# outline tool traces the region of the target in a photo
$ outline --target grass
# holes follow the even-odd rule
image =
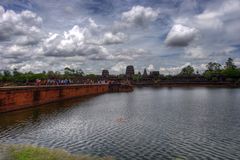
[[[2,152],[4,151],[5,158],[3,159],[10,160],[113,160],[113,158],[111,157],[98,157],[86,155],[74,155],[64,150],[58,149],[51,149],[40,147],[33,146],[29,145],[11,145],[7,146],[5,145],[4,147],[0,147],[0,151],[2,150]],[[3,160],[1,157],[0,158],[0,160]],[[5,149],[1,149],[1,148],[5,148]],[[0,153],[1,155],[1,151]]]

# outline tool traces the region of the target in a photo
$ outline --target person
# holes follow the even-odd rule
[[[41,82],[41,80],[40,79],[36,79],[36,86],[40,86]]]

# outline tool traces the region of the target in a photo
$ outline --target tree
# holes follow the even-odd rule
[[[0,71],[0,81],[1,83],[3,79],[3,75]]]
[[[55,78],[55,75],[53,71],[49,71],[47,72],[47,76],[50,80],[51,79]]]
[[[219,71],[221,68],[221,64],[214,62],[209,62],[207,65],[207,70],[210,71]]]
[[[226,60],[224,71],[223,69],[222,74],[228,78],[239,78],[240,76],[240,70],[238,69],[237,68],[235,64],[234,63],[232,58],[228,58],[227,62]]]
[[[15,67],[13,71],[12,74],[13,72],[13,77],[12,81],[17,84],[21,83],[21,82],[25,81],[25,79],[21,72],[19,72]]]
[[[228,78],[240,78],[240,70],[235,68],[227,68],[223,70],[222,73],[222,74]]]
[[[55,71],[54,73],[54,77],[58,79],[60,79],[62,76],[60,72],[59,71]]]
[[[134,81],[139,81],[141,78],[141,73],[139,71],[138,74],[133,75],[133,77],[132,77]]]
[[[76,76],[83,76],[84,74],[83,70],[81,69],[77,69],[75,72]]]
[[[87,78],[95,81],[97,78],[98,77],[94,74],[89,74],[85,76]]]
[[[182,70],[179,75],[186,76],[192,76],[194,73],[194,68],[191,66],[189,65],[183,68],[182,69]]]
[[[234,63],[232,58],[228,58],[227,62],[225,62],[225,66],[226,70],[228,68],[236,69],[237,68],[235,64]]]
[[[13,73],[14,78],[15,77],[21,74],[17,69],[18,68],[14,68]]]
[[[8,70],[4,70],[3,73],[5,77],[11,77],[11,72]]]
[[[4,70],[3,73],[2,81],[4,82],[8,82],[12,80],[12,76],[10,71],[8,70]]]
[[[206,65],[207,69],[203,74],[204,77],[209,80],[215,81],[219,80],[221,73],[221,64],[214,62],[210,62]]]
[[[67,67],[65,68],[64,69],[64,77],[67,78],[72,78],[74,76],[75,72],[75,70],[73,69],[69,69],[71,68]]]

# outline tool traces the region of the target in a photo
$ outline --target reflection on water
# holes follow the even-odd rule
[[[108,94],[76,100],[66,101],[47,105],[40,107],[3,114],[0,114],[0,143],[18,143],[33,144],[55,148],[63,148],[73,153],[85,153],[103,156],[107,155],[111,155],[119,159],[173,159],[178,157],[188,159],[240,159],[240,89],[189,88],[160,88],[156,89],[148,88],[136,89],[131,93],[118,93]]]

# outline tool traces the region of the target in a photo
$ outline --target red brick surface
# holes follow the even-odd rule
[[[0,88],[0,113],[5,112],[22,109],[22,108],[33,107],[38,105],[56,101],[73,98],[85,96],[90,95],[99,94],[108,92],[108,85],[72,85],[68,86],[53,86],[25,87],[16,87]]]

